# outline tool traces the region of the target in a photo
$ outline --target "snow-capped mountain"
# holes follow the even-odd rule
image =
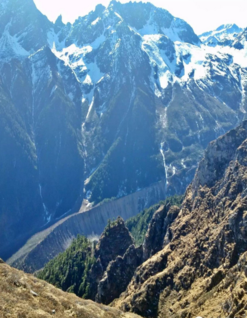
[[[26,233],[62,216],[77,211],[84,197],[96,204],[106,198],[119,197],[136,191],[165,178],[167,195],[183,192],[192,179],[203,150],[211,140],[238,124],[245,116],[247,108],[246,92],[247,86],[247,67],[245,31],[233,26],[219,27],[218,31],[199,38],[185,21],[174,17],[167,11],[156,7],[149,3],[121,3],[113,0],[107,8],[101,5],[84,17],[78,18],[74,24],[64,24],[60,16],[54,25],[37,10],[32,0],[5,0],[0,3],[0,135],[4,136],[0,141],[1,190],[0,213],[0,239],[6,244],[18,236],[20,223]],[[229,36],[231,44],[208,45],[207,40],[212,34],[221,42]]]
[[[239,33],[236,37],[233,42],[232,47],[236,48],[240,50],[242,50],[246,48],[247,34],[247,29],[244,29],[243,32]]]
[[[219,45],[226,46],[226,45],[230,46],[238,35],[240,33],[244,30],[235,24],[225,24],[227,25],[222,25],[215,30],[213,31],[206,32],[200,35],[199,37],[203,44],[210,46],[215,46]]]
[[[1,54],[5,50],[3,46],[6,43],[7,46],[13,46],[12,48],[15,52],[17,56],[26,56],[29,52],[29,54],[33,53],[42,47],[47,41],[47,31],[52,27],[52,23],[42,14],[37,9],[33,1],[31,0],[1,0],[0,5],[0,36],[2,37],[1,42]],[[6,56],[8,55],[6,50]]]

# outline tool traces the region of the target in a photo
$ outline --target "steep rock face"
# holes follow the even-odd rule
[[[172,41],[177,40],[188,43],[195,44],[199,44],[200,40],[191,27],[184,21],[178,18],[173,17],[169,12],[163,9],[156,7],[150,3],[134,3],[130,2],[122,5],[121,3],[116,1],[111,1],[110,8],[115,11],[131,26],[137,30],[140,34],[144,34],[148,33],[152,34],[159,33],[163,34],[171,38]],[[136,12],[139,14],[136,17]]]
[[[226,312],[232,317],[245,313],[244,300],[246,298],[244,269],[246,257],[244,253],[247,247],[246,226],[246,156],[247,122],[245,121],[236,129],[228,133],[209,145],[204,158],[200,164],[192,185],[188,187],[184,201],[177,217],[170,228],[170,237],[171,241],[166,244],[162,250],[150,258],[137,269],[126,291],[114,304],[128,310],[139,313],[146,317],[185,317],[202,316],[208,317],[212,314],[220,316]],[[208,169],[208,177],[204,179],[203,173]],[[232,298],[225,294],[229,288]]]
[[[37,159],[35,149],[29,134],[27,133],[24,121],[22,119],[20,114],[15,111],[15,107],[9,95],[5,92],[4,85],[0,80],[0,135],[1,133],[0,147],[5,150],[1,151],[0,160],[0,172],[1,176],[0,187],[1,191],[0,206],[0,239],[2,247],[7,242],[12,242],[26,232],[30,231],[30,223],[33,227],[37,227],[42,220],[42,212],[43,212],[41,199],[39,195],[37,164]],[[22,224],[23,233],[20,233],[20,224]]]
[[[43,317],[53,317],[54,315],[59,318],[76,317],[87,318],[93,316],[99,318],[138,318],[139,316],[132,314],[122,312],[116,309],[96,304],[90,301],[86,301],[70,293],[66,293],[58,289],[47,283],[36,278],[31,275],[27,275],[22,272],[12,268],[0,261],[0,287],[1,291],[0,306],[0,315],[4,318],[11,317],[15,318],[24,317],[32,317],[36,318]]]
[[[121,295],[126,289],[135,273],[136,269],[149,257],[153,255],[158,251],[162,249],[163,245],[168,243],[171,237],[169,228],[176,218],[180,209],[176,206],[171,206],[170,202],[182,200],[176,197],[166,200],[169,204],[161,205],[156,205],[152,208],[157,210],[153,217],[148,229],[144,244],[137,247],[133,246],[133,240],[121,217],[112,222],[109,222],[95,247],[95,242],[91,242],[82,236],[77,237],[66,251],[60,254],[52,260],[38,273],[38,277],[43,279],[66,291],[73,292],[84,298],[95,300],[100,303],[108,304]],[[136,218],[144,216],[141,212]],[[143,211],[149,213],[151,209]]]
[[[52,260],[37,274],[39,278],[43,279],[51,283],[65,291],[73,292],[77,295],[87,299],[95,300],[100,303],[108,304],[118,297],[127,287],[136,269],[143,261],[143,257],[142,246],[136,248],[133,244],[133,240],[122,219],[118,218],[115,222],[109,222],[98,242],[91,242],[83,236],[79,236],[74,240],[69,248],[65,252],[60,254]]]
[[[2,249],[6,244],[6,250],[15,245],[17,234],[20,245],[31,234],[37,231],[39,227],[71,210],[80,195],[80,189],[83,178],[84,162],[82,156],[82,147],[80,141],[80,128],[81,104],[78,94],[78,85],[75,80],[71,79],[70,86],[65,86],[61,74],[71,75],[71,70],[64,66],[59,67],[60,63],[53,54],[50,49],[46,46],[23,61],[0,62],[2,80],[1,84],[2,90],[1,116],[2,120],[2,155],[1,192],[3,193],[0,216],[4,219],[0,226],[5,226],[1,232]],[[73,86],[74,100],[69,99],[68,94],[71,86]],[[6,214],[6,205],[12,213]],[[68,181],[70,185],[70,191],[65,185]],[[23,232],[19,231],[20,224],[23,228]]]
[[[1,249],[10,253],[17,250],[30,236],[48,222],[72,210],[81,193],[80,189],[83,181],[84,167],[80,132],[81,128],[81,92],[80,87],[71,69],[55,57],[48,46],[47,33],[53,24],[38,11],[33,1],[29,0],[21,1],[10,0],[1,2],[0,44],[1,94],[1,151],[1,180],[0,190],[2,194],[0,206],[1,234]]]
[[[104,274],[103,278],[99,281],[97,289],[96,302],[101,303],[108,305],[115,299],[119,297],[121,293],[125,291],[132,278],[137,267],[142,264],[143,260],[143,253],[142,246],[137,248],[133,245],[131,245],[122,257],[118,256],[115,260],[110,262]]]
[[[147,209],[143,210],[142,212],[131,218],[126,221],[126,225],[134,238],[136,244],[139,245],[143,244],[147,231],[150,226],[150,224],[153,224],[155,229],[156,224],[155,222],[151,222],[154,215],[159,209],[164,210],[160,207],[165,206],[171,206],[172,209],[176,209],[176,207],[180,207],[182,203],[184,197],[175,195],[176,196],[169,197],[164,200],[159,201],[159,203],[156,202],[156,204]],[[166,217],[166,214],[160,213]],[[160,217],[156,219],[160,220]],[[161,223],[163,223],[163,220],[161,220]]]
[[[164,244],[164,240],[169,241],[171,235],[170,232],[170,226],[177,217],[180,210],[177,206],[172,206],[168,205],[160,207],[155,213],[151,221],[147,232],[145,238],[143,245],[143,257],[144,261],[151,257],[151,256],[155,254],[163,248]]]
[[[194,191],[194,195],[198,194],[196,191],[202,186],[212,187],[215,183],[221,179],[225,171],[229,164],[236,156],[236,151],[232,151],[239,147],[245,141],[246,137],[246,121],[236,129],[230,131],[222,138],[217,139],[215,142],[211,143],[205,152],[204,158],[201,161],[198,167],[196,174],[192,183],[192,187]],[[244,155],[243,153],[242,159],[244,159]]]
[[[80,194],[80,189],[83,178],[84,168],[84,164],[82,156],[81,133],[81,113],[80,88],[73,75],[70,69],[65,66],[56,58],[48,47],[45,47],[29,57],[31,73],[33,106],[32,111],[32,127],[38,160],[40,195],[45,206],[45,211],[47,219],[56,218],[69,211],[74,205]],[[65,81],[65,77],[69,78],[69,86]],[[69,184],[69,189],[64,185]]]
[[[233,43],[232,46],[237,49],[240,50],[244,49],[246,38],[247,40],[247,29],[244,29],[243,32],[239,33]]]
[[[115,259],[118,256],[123,256],[129,246],[133,244],[133,240],[128,230],[125,226],[123,219],[119,218],[112,224],[114,225],[109,224],[106,228],[97,245],[95,251],[95,257],[100,259],[102,266],[105,271],[110,261]]]
[[[92,267],[89,273],[87,280],[88,280],[89,290],[86,297],[93,300],[97,299],[98,285],[104,274],[107,269],[110,262],[115,260],[119,256],[123,256],[131,245],[133,245],[133,240],[128,230],[125,226],[123,219],[119,218],[112,223],[109,223],[106,227],[103,234],[101,236],[97,245],[95,249],[94,256],[96,259],[96,263]],[[102,294],[102,292],[99,293]]]
[[[38,11],[33,1],[31,0],[25,0],[21,1],[17,0],[2,0],[0,6],[0,15],[1,19],[0,26],[0,37],[1,57],[10,58],[16,55],[19,56],[24,56],[35,52],[43,46],[47,44],[47,31],[51,28],[52,24],[42,13]],[[7,47],[10,50],[6,50]]]

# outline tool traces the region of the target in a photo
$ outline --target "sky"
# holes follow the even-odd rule
[[[247,27],[247,20],[246,16],[247,8],[247,0],[149,0],[148,2],[150,2],[159,7],[165,8],[167,10],[176,17],[182,18],[191,25],[194,30],[198,35],[206,31],[214,30],[219,26],[223,24],[234,23],[241,27]],[[57,17],[61,14],[65,23],[69,22],[73,23],[78,16],[83,16],[94,9],[96,5],[100,3],[106,6],[109,4],[110,0],[34,0],[39,10],[48,17],[51,21],[55,21]],[[124,3],[130,0],[120,0]],[[147,1],[143,0],[143,2],[147,2]]]

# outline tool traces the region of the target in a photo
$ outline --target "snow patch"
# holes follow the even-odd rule
[[[90,24],[92,25],[96,25],[101,19],[99,17]]]
[[[164,143],[163,141],[160,145],[160,152],[162,156],[164,169],[166,180],[165,192],[167,190],[168,182],[168,168],[170,168],[166,165],[166,161],[164,149]]]
[[[0,39],[0,58],[2,59],[6,59],[8,60],[14,57],[26,57],[30,55],[30,53],[23,48],[18,42],[18,38],[15,36],[11,36],[8,31],[10,24],[6,26],[1,38]]]
[[[89,117],[93,107],[94,103],[94,98],[93,96],[92,101],[89,107],[88,112],[86,116],[85,123],[87,121]]]
[[[53,95],[57,88],[57,85],[55,85],[52,89],[51,94],[50,92],[50,97]]]
[[[119,21],[123,21],[123,18],[116,12],[113,13],[121,20]]]
[[[158,48],[157,43],[163,35],[155,34],[157,35],[147,35],[143,36],[142,46],[142,50],[146,52],[149,57],[151,66],[154,68],[158,67],[158,72],[157,77],[158,75],[159,83],[161,88],[164,89],[168,86],[169,82],[172,82],[173,78],[172,77],[172,73],[175,73],[176,63],[176,61],[170,62],[168,58],[164,52]]]
[[[87,54],[91,53],[95,49],[96,49],[104,42],[105,38],[102,34],[101,36],[92,43],[90,45],[86,45],[82,47],[79,47],[75,44],[73,44],[68,47],[64,48],[60,51],[57,50],[55,45],[53,45],[52,51],[55,55],[58,58],[64,62],[66,66],[69,66],[74,74],[78,82],[88,85],[95,85],[104,75],[100,70],[96,63],[97,62],[93,62],[87,63]]]
[[[237,25],[231,24],[227,24],[221,26],[215,30],[207,32],[204,33],[199,36],[201,41],[204,43],[210,43],[210,41],[213,45],[214,41],[216,45],[218,44],[217,42],[219,41],[234,40],[239,33],[243,31],[243,29],[238,27]]]

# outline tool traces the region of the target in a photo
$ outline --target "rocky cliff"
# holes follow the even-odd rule
[[[169,228],[169,233],[165,232],[161,235],[163,241],[159,240],[162,244],[156,244],[157,237],[153,233],[152,228],[158,228],[157,236],[160,236],[162,224],[166,224],[167,214],[162,215],[160,211],[155,214],[146,237],[146,241],[154,241],[154,247],[160,246],[159,251],[149,253],[149,258],[136,270],[131,282],[124,293],[113,304],[125,310],[141,314],[145,317],[189,317],[199,316],[204,317],[241,317],[247,313],[246,303],[247,299],[246,277],[247,259],[246,251],[247,247],[247,225],[246,221],[247,201],[247,122],[245,121],[238,128],[231,131],[210,144],[199,166],[192,184],[188,187],[182,206],[176,218]]]
[[[110,304],[113,300],[119,297],[121,293],[125,291],[133,276],[137,267],[142,264],[143,260],[143,255],[142,246],[137,248],[132,244],[127,250],[123,256],[119,256],[109,264],[102,278],[99,282],[97,288],[97,294],[95,300],[100,303],[106,304]]]
[[[73,292],[79,296],[88,299],[95,300],[100,303],[109,304],[125,290],[129,283],[136,269],[143,261],[142,246],[135,248],[133,239],[125,225],[123,220],[119,217],[114,221],[109,221],[96,246],[96,241],[91,242],[83,236],[79,236],[74,240],[72,244],[65,252],[60,254],[46,265],[43,270],[38,272],[38,277],[51,283],[65,291]]]
[[[95,252],[98,258],[92,267],[89,277],[89,289],[92,288],[93,292],[89,297],[101,303],[110,304],[124,311],[136,313],[144,317],[157,318],[190,318],[198,316],[205,318],[216,317],[243,317],[247,312],[247,206],[247,120],[237,128],[230,131],[210,144],[205,153],[204,157],[200,163],[193,181],[187,189],[183,202],[180,208],[169,204],[161,205],[153,215],[146,234],[143,245],[135,247],[121,219],[112,227],[107,228],[101,238]]]
[[[126,254],[129,254],[129,247],[133,245],[133,239],[125,225],[123,219],[119,218],[115,221],[108,224],[100,238],[94,252],[94,256],[96,260],[89,272],[87,279],[88,291],[86,295],[87,298],[108,304],[117,297],[119,297],[122,291],[124,291],[131,279],[134,271],[133,270],[132,275],[128,275],[126,286],[120,284],[119,278],[124,276],[127,267],[123,268],[123,272],[119,267],[118,273],[115,269],[120,266],[118,260],[120,258],[125,257]],[[114,281],[117,286],[117,288],[112,284],[113,280],[107,281],[109,271],[114,277]],[[102,285],[107,286],[105,289]]]
[[[41,280],[10,267],[0,259],[0,288],[1,292],[0,303],[0,316],[3,318],[24,318],[31,317],[35,318],[50,317],[67,318],[71,317],[86,318],[90,317],[101,318],[139,318],[136,314],[124,313],[117,309],[104,306],[76,297],[74,294],[66,293]]]
[[[94,252],[96,259],[87,276],[87,283],[88,297],[102,303],[117,307],[124,311],[136,313],[144,317],[157,318],[190,318],[198,316],[205,318],[216,317],[224,317],[239,318],[247,314],[247,207],[247,121],[244,121],[239,127],[229,132],[210,144],[205,153],[204,157],[200,163],[193,181],[187,189],[183,202],[180,208],[169,204],[161,205],[154,214],[148,228],[143,245],[135,247],[132,239],[124,225],[123,220],[119,219],[106,228]],[[48,266],[45,270],[48,276],[51,272]],[[75,268],[69,268],[73,274]],[[60,268],[61,264],[54,269]]]

